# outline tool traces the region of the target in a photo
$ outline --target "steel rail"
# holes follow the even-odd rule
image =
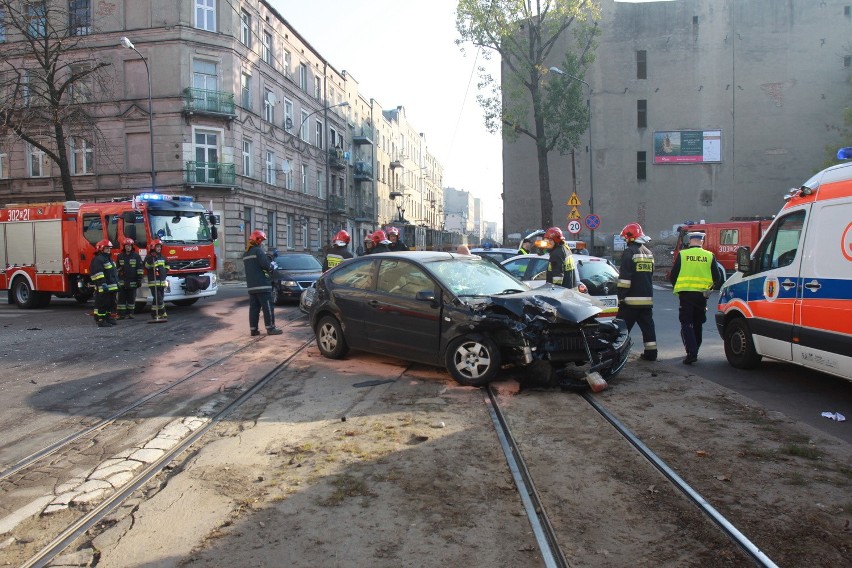
[[[489,412],[505,456],[526,512],[545,564],[549,568],[567,568],[569,565],[558,543],[555,531],[547,515],[528,469],[498,403],[492,387],[488,385],[486,389],[488,396],[487,402]]]
[[[582,393],[583,398],[598,412],[655,467],[710,518],[732,540],[750,557],[760,566],[768,568],[778,568],[776,564],[731,523],[713,507],[697,492],[693,489],[663,461],[655,454],[623,424],[592,396],[588,393]]]
[[[88,513],[76,521],[63,531],[52,541],[24,564],[21,568],[43,568],[64,549],[93,526],[99,522],[129,497],[215,426],[262,389],[299,354],[315,340],[311,337],[303,343],[290,355],[275,367],[264,375],[248,389],[211,418],[206,425],[198,429],[179,444],[167,452],[114,494],[106,499]]]

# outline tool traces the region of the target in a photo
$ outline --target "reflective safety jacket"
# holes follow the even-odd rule
[[[714,282],[722,280],[716,273],[718,269],[713,253],[698,246],[692,246],[682,250],[676,258],[671,273],[670,280],[674,286],[673,293],[678,294],[685,291],[705,292],[711,290],[714,286]]]
[[[169,267],[164,256],[151,250],[146,257],[144,264],[149,285],[155,287],[164,286]]]
[[[96,290],[101,293],[106,292],[114,292],[118,290],[118,276],[116,267],[108,253],[102,252],[96,254],[92,260],[90,266],[90,276],[92,283],[96,285]]]
[[[346,247],[334,246],[326,256],[323,265],[323,272],[335,267],[347,259],[353,258],[352,254]]]
[[[548,265],[546,273],[546,281],[550,283],[568,288],[573,288],[577,285],[576,278],[575,263],[573,253],[565,242],[554,245],[550,252]]]
[[[122,285],[127,288],[139,287],[144,274],[143,263],[140,255],[135,251],[128,252],[122,251],[117,257],[116,262],[118,270],[118,277]]]
[[[633,241],[626,248],[622,257],[619,269],[619,277],[617,285],[617,295],[624,305],[631,307],[653,307],[653,284],[654,258],[652,252],[645,246]]]

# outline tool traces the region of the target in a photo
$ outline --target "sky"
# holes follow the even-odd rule
[[[361,95],[377,100],[385,110],[404,106],[408,120],[417,131],[424,133],[428,149],[444,167],[443,186],[468,191],[483,201],[484,219],[502,224],[502,156],[500,135],[486,132],[482,111],[476,100],[478,76],[474,67],[486,63],[498,77],[500,60],[495,56],[487,62],[467,45],[464,55],[454,41],[459,37],[455,25],[456,0],[314,0],[269,0],[277,11],[325,59],[339,71],[347,71],[358,82]]]

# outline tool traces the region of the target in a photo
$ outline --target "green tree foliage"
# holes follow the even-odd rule
[[[588,112],[583,95],[583,76],[594,59],[595,39],[599,34],[597,20],[600,16],[599,6],[591,0],[458,0],[456,27],[460,36],[459,45],[470,44],[483,50],[486,57],[495,53],[501,57],[502,84],[480,67],[479,102],[484,112],[485,126],[492,132],[502,131],[505,140],[513,141],[524,135],[534,141],[537,155],[542,227],[553,226],[548,155],[554,150],[565,154],[577,145],[588,124]],[[571,34],[571,49],[565,53],[555,53],[555,46],[564,34]],[[558,75],[548,70],[555,65],[566,74]]]
[[[58,166],[65,199],[74,200],[69,152],[74,140],[78,148],[84,144],[90,148],[103,139],[96,126],[96,118],[89,113],[96,96],[103,96],[109,87],[109,79],[101,72],[109,63],[96,60],[84,41],[91,32],[91,13],[83,13],[85,20],[81,20],[79,11],[69,12],[69,2],[0,0],[0,31],[3,40],[0,44],[0,136],[6,139],[17,137],[41,152]]]

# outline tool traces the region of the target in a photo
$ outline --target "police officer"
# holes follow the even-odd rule
[[[95,249],[96,253],[90,264],[89,271],[91,280],[95,287],[95,307],[94,314],[97,327],[108,327],[117,325],[112,314],[116,307],[116,294],[118,290],[118,275],[116,267],[111,258],[111,251],[112,245],[111,241],[104,239],[97,243]]]
[[[371,253],[391,252],[390,246],[392,242],[387,237],[385,231],[378,229],[372,235],[372,242],[374,246],[370,252]]]
[[[546,273],[546,282],[568,288],[573,288],[577,286],[573,254],[564,239],[564,235],[559,227],[551,227],[545,232],[544,239],[548,242],[548,246],[550,250],[549,257],[549,261]]]
[[[264,250],[262,244],[268,238],[263,231],[256,230],[251,233],[243,259],[245,271],[247,288],[250,299],[249,315],[250,331],[252,336],[260,336],[259,325],[259,317],[262,309],[267,335],[278,335],[284,332],[275,327],[274,313],[271,296],[272,288],[272,267],[270,259]]]
[[[618,318],[624,320],[629,332],[637,322],[643,337],[644,350],[640,358],[647,361],[655,361],[658,354],[654,322],[652,318],[654,257],[652,253],[645,245],[649,240],[638,223],[630,223],[624,227],[621,233],[627,244],[620,263],[617,290],[619,301]]]
[[[532,249],[532,243],[529,239],[525,238],[521,243],[517,252],[519,255],[526,254],[530,254]]]
[[[148,284],[152,297],[152,309],[151,316],[154,321],[167,321],[167,315],[164,303],[164,297],[166,278],[169,268],[164,255],[162,253],[162,244],[160,239],[154,239],[149,243],[148,252],[143,265],[147,276]]]
[[[351,239],[349,233],[344,230],[340,230],[335,236],[333,246],[327,254],[323,264],[323,272],[324,272],[336,266],[347,259],[353,258],[352,253],[346,248]]]
[[[681,324],[681,336],[687,355],[682,362],[690,365],[695,362],[702,342],[702,326],[706,320],[707,300],[712,289],[721,286],[724,280],[724,273],[711,252],[703,249],[704,233],[696,231],[688,233],[689,247],[680,251],[674,262],[670,276],[670,281],[674,286],[673,291],[679,298],[679,320]]]
[[[401,251],[407,251],[411,249],[407,246],[404,242],[400,240],[400,232],[398,228],[394,226],[390,226],[387,231],[387,236],[390,242],[388,246],[389,250],[394,252]]]
[[[135,241],[131,238],[124,238],[122,249],[116,259],[119,282],[119,287],[117,297],[117,303],[118,319],[133,319],[136,295],[141,283],[144,272],[142,259],[135,247]]]

